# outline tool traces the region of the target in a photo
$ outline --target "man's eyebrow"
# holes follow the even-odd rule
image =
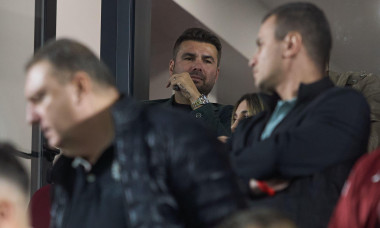
[[[205,59],[212,59],[210,60],[215,61],[214,57],[210,55],[202,55],[202,58]]]
[[[184,58],[185,57],[189,57],[190,56],[191,57],[195,57],[196,55],[194,53],[190,53],[186,52],[188,53],[183,53],[181,57]]]
[[[40,98],[46,94],[46,90],[43,88],[39,88],[38,90],[34,91],[33,92],[29,94],[28,98],[32,99],[30,100],[35,100]]]

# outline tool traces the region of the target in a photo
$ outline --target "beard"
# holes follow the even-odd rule
[[[206,96],[210,93],[213,88],[214,84],[212,83],[207,83],[206,81],[207,77],[200,71],[198,70],[194,70],[190,72],[187,72],[191,75],[189,76],[195,76],[200,80],[198,81],[193,81],[194,84],[200,93],[206,95]],[[175,69],[175,64],[174,62],[173,73],[176,74],[183,73],[181,72],[177,72]]]
[[[278,73],[274,73],[272,72],[271,74],[264,76],[262,76],[262,80],[258,83],[257,88],[258,88],[260,92],[269,93],[274,93],[279,82],[279,75]]]
[[[201,80],[199,81],[193,81],[196,87],[201,94],[208,95],[211,91],[214,85],[213,85],[206,83],[206,78],[202,72],[198,71],[191,71],[193,72],[189,72],[190,76],[195,76]]]
[[[261,82],[258,86],[259,91],[262,92],[267,93],[271,93],[275,91],[274,86],[270,83],[267,82],[269,81],[265,81]]]
[[[200,93],[205,95],[207,96],[211,91],[213,87],[213,85],[208,85],[204,83],[202,84],[204,85],[197,85],[197,83],[195,83],[195,84],[197,88]]]

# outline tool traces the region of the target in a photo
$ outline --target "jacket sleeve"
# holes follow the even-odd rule
[[[170,155],[171,159],[169,184],[173,190],[182,212],[185,220],[188,227],[212,227],[229,215],[241,209],[246,207],[246,195],[243,193],[242,186],[237,180],[236,175],[233,171],[224,145],[217,140],[214,134],[209,133],[206,129],[200,130],[202,126],[196,121],[190,121],[187,126],[186,137],[182,137],[177,134],[169,145]]]
[[[245,180],[252,178],[265,179],[277,176],[288,178],[310,175],[327,167],[338,163],[353,160],[359,157],[366,149],[369,131],[369,107],[365,100],[360,94],[355,91],[346,89],[340,89],[326,94],[313,105],[304,109],[300,112],[308,112],[303,114],[303,118],[295,120],[298,122],[286,128],[276,131],[266,140],[253,142],[251,145],[247,145],[233,151],[232,157],[238,170],[238,174]],[[243,137],[240,132],[234,137]]]
[[[198,119],[202,119],[207,125],[217,133],[217,136],[230,136],[231,134],[231,118],[233,106],[229,105],[220,105],[209,103],[191,112],[191,115]]]

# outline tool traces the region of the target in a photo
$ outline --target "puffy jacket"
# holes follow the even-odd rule
[[[216,136],[205,129],[199,121],[191,120],[186,116],[176,112],[157,108],[144,107],[133,102],[129,98],[124,98],[113,106],[114,125],[116,129],[115,144],[115,160],[120,168],[120,180],[124,189],[125,213],[128,227],[137,228],[160,227],[164,228],[179,227],[211,227],[228,215],[246,206],[245,198],[231,168],[224,146],[216,140]],[[62,227],[62,220],[65,206],[69,199],[68,195],[62,187],[57,184],[54,188],[54,197],[52,209],[52,221],[53,227]]]

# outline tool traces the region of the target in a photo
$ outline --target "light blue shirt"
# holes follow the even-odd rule
[[[263,140],[269,137],[277,126],[286,116],[293,108],[296,104],[297,98],[294,98],[290,100],[279,100],[266,126],[261,136],[261,140]]]

